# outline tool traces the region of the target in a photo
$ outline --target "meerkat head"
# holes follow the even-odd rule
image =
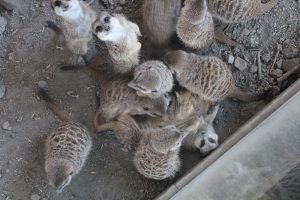
[[[102,12],[95,22],[93,24],[93,31],[94,33],[100,40],[105,41],[117,42],[124,38],[126,36],[126,32],[123,27],[118,18],[115,17],[107,12]]]
[[[213,126],[213,122],[217,114],[220,105],[216,105],[211,108],[205,116],[201,116],[200,118],[200,122],[201,124],[195,137],[196,137],[194,143],[201,153],[204,154],[208,153],[212,150],[218,147],[219,143],[218,142],[218,135],[215,130]]]
[[[78,14],[77,9],[81,8],[80,7],[80,5],[79,0],[51,0],[51,3],[52,7],[57,15],[64,17],[70,17],[74,16]]]
[[[167,94],[165,94],[161,96],[156,98],[142,97],[140,97],[140,105],[137,107],[140,107],[141,110],[140,113],[143,113],[153,117],[157,117],[161,118],[162,117],[166,114],[170,104],[172,98],[171,95]]]
[[[179,74],[184,70],[187,57],[188,54],[185,51],[181,50],[175,50],[177,51],[172,51],[167,53],[164,58],[164,60],[167,66],[177,73],[179,73]]]
[[[74,168],[72,164],[68,161],[59,159],[60,160],[54,159],[50,159],[52,160],[47,160],[45,168],[49,182],[49,186],[50,185],[55,188],[57,192],[61,192],[71,181],[72,177],[74,174]]]
[[[147,96],[151,98],[156,98],[162,95],[167,92],[170,92],[172,88],[173,84],[173,79],[166,80],[162,80],[162,78],[161,73],[165,73],[164,71],[160,70],[160,66],[159,68],[158,65],[165,66],[163,67],[167,68],[162,62],[158,61],[148,61],[136,67],[134,71],[134,78],[128,85],[129,87],[134,89],[137,91],[137,95],[142,96]],[[168,81],[171,83],[163,83],[163,81]],[[163,88],[164,86],[163,85],[167,86],[169,88]]]
[[[176,150],[180,149],[182,142],[185,136],[185,134],[179,129],[174,125],[170,125],[154,130],[153,134],[151,138],[150,145],[158,152],[163,153],[161,154],[166,154],[172,151],[176,151]]]

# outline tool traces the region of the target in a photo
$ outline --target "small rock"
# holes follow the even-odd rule
[[[282,67],[283,61],[281,57],[279,60],[278,58],[278,60],[275,64],[275,66],[277,69],[281,69]]]
[[[277,44],[277,49],[278,51],[282,51],[283,48],[281,44]]]
[[[270,74],[271,76],[275,78],[279,78],[283,75],[283,71],[280,69],[277,69],[273,70]]]
[[[5,121],[2,125],[2,127],[4,130],[11,131],[12,129],[12,128],[7,120],[6,123]]]
[[[262,54],[261,58],[264,63],[268,63],[271,59],[271,54],[268,50],[268,52],[262,53]]]
[[[289,71],[295,66],[300,65],[300,58],[295,58],[297,59],[292,59],[284,60],[283,65],[283,69],[285,72]]]
[[[250,73],[256,73],[258,71],[258,67],[256,65],[252,65],[249,70]]]
[[[240,71],[244,71],[247,67],[247,62],[241,58],[239,57],[238,57],[235,59],[234,66],[240,70]]]
[[[7,25],[7,21],[4,17],[0,16],[0,35],[2,35],[3,34],[5,30]]]
[[[3,81],[1,79],[0,82],[0,99],[4,97],[6,90],[6,88]]]
[[[119,0],[119,4],[122,5],[124,5],[126,2],[126,0]]]
[[[40,200],[42,198],[37,194],[33,194],[30,196],[30,200]]]
[[[47,82],[42,80],[43,81],[39,81],[38,83],[38,87],[42,88],[46,88],[47,86]]]
[[[253,47],[257,47],[259,44],[259,37],[256,35],[252,35],[250,38],[250,46]]]
[[[117,5],[115,9],[115,10],[119,12],[123,10],[122,6]]]
[[[269,82],[270,84],[274,83],[275,79],[271,77],[269,78]]]
[[[298,50],[297,48],[293,46],[290,46],[288,47],[283,50],[283,54],[285,57],[286,58],[293,58],[297,56],[298,54]]]
[[[275,97],[279,95],[280,93],[281,92],[279,87],[277,86],[273,86],[271,89],[271,94],[270,95],[271,97]]]
[[[228,62],[229,64],[233,64],[235,59],[234,56],[233,57],[230,53],[228,57]]]

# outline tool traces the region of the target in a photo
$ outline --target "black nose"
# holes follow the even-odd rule
[[[200,148],[204,147],[205,143],[205,141],[203,139],[200,144]]]
[[[104,18],[104,22],[107,23],[111,22],[110,21],[110,17],[108,16]]]
[[[96,29],[97,34],[98,32],[102,32],[103,31],[103,27],[101,26],[97,26]]]
[[[62,3],[61,1],[55,1],[55,4],[54,2],[55,7],[59,7],[63,4]]]

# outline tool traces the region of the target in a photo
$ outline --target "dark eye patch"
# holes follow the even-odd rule
[[[208,140],[210,143],[215,143],[217,142],[213,139],[209,137]]]
[[[152,93],[158,93],[158,91],[157,90],[153,90]]]
[[[97,34],[98,32],[102,32],[103,31],[103,27],[101,26],[97,26],[96,29]]]
[[[147,107],[142,108],[146,111],[149,111],[149,108]]]
[[[200,144],[201,149],[203,146],[204,148],[205,142],[203,139]]]
[[[110,21],[110,17],[108,16],[107,15],[104,19],[105,24],[106,23],[109,23]]]

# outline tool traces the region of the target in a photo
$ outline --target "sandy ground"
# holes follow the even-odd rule
[[[0,125],[9,123],[10,127],[0,128],[0,200],[43,199],[63,200],[74,199],[79,200],[92,199],[152,199],[160,193],[202,159],[198,152],[183,152],[182,157],[184,165],[182,170],[176,178],[169,181],[157,182],[148,180],[139,175],[133,166],[131,154],[123,150],[121,146],[111,134],[94,135],[94,146],[85,168],[61,194],[57,194],[48,187],[44,171],[44,141],[47,133],[60,122],[45,106],[44,103],[38,100],[33,90],[34,84],[41,80],[46,80],[51,94],[73,118],[90,127],[93,114],[96,108],[96,92],[98,84],[95,78],[85,70],[74,72],[61,72],[58,67],[64,63],[74,63],[76,59],[67,50],[59,48],[50,41],[54,33],[45,27],[45,20],[57,20],[47,1],[33,0],[23,0],[23,10],[10,12],[0,8],[0,14],[8,21],[4,32],[0,37],[0,77],[6,88],[5,96],[0,99]],[[229,54],[246,60],[248,68],[240,72],[234,65],[229,65],[237,79],[236,84],[247,92],[260,92],[273,86],[277,86],[269,72],[277,51],[277,45],[282,46],[274,69],[285,70],[286,61],[293,58],[299,59],[300,35],[300,2],[295,0],[279,0],[279,6],[257,19],[241,24],[231,24],[225,29],[225,33],[231,38],[241,43],[241,47],[231,48],[218,43],[213,43],[208,50],[199,53],[204,54],[217,55],[227,62]],[[221,109],[215,122],[218,133],[222,142],[251,117],[265,106],[266,102],[259,102],[244,104],[228,100],[221,104]],[[140,24],[140,14],[141,0],[127,0],[123,8],[124,13],[132,20]],[[259,80],[256,71],[258,50],[262,50],[262,80]],[[285,88],[299,77],[299,73],[294,75],[280,86],[277,91]],[[98,42],[93,51],[103,51],[104,47],[102,43]],[[97,1],[92,5],[99,13],[100,7]],[[142,40],[148,43],[145,35]],[[218,23],[221,28],[225,24]]]

